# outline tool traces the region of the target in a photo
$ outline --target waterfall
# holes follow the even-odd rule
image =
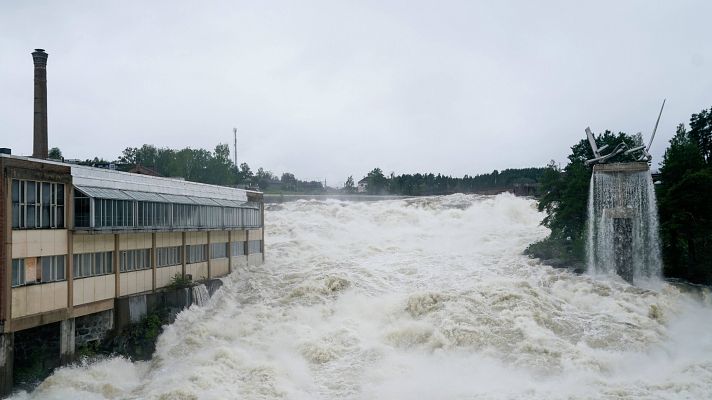
[[[140,321],[147,314],[147,310],[146,295],[139,295],[137,296],[132,296],[128,298],[129,312],[129,319],[132,323],[136,323]]]
[[[203,284],[199,284],[191,288],[192,293],[193,303],[199,306],[202,306],[206,304],[210,298],[210,295],[205,285]]]
[[[657,206],[652,178],[646,166],[645,170],[633,169],[624,164],[611,166],[607,165],[603,168],[595,168],[590,183],[588,206],[587,237],[587,262],[589,272],[596,274],[608,274],[615,273],[632,283],[653,278],[659,278],[661,274],[661,261],[658,228]]]

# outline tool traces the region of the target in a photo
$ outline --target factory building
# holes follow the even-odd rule
[[[199,281],[225,276],[240,266],[263,263],[264,257],[263,202],[261,193],[257,192],[167,178],[82,166],[47,160],[46,52],[38,48],[33,54],[35,69],[34,151],[32,157],[14,156],[9,149],[0,149],[0,313],[0,389],[5,393],[12,384],[13,334],[44,325],[59,323],[61,356],[70,356],[74,349],[74,319],[113,310],[120,299],[159,291],[178,278]]]

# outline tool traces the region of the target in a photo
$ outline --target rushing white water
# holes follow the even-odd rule
[[[179,314],[176,322],[161,335],[153,361],[134,363],[117,357],[58,370],[32,393],[18,393],[17,398],[82,399],[701,399],[712,398],[712,310],[709,291],[694,296],[667,284],[658,291],[642,290],[617,279],[603,280],[551,268],[521,255],[523,248],[547,234],[532,201],[507,195],[488,197],[454,196],[362,203],[331,201],[302,201],[275,206],[267,211],[267,263],[234,272],[205,307],[193,307]]]
[[[635,283],[659,280],[662,270],[656,200],[652,178],[648,170],[639,172],[593,172],[589,186],[587,256],[589,271],[599,274],[612,274],[621,273]],[[622,242],[630,242],[630,254],[623,255],[626,246]],[[617,258],[621,267],[622,271],[616,271]],[[621,225],[616,233],[616,221]],[[630,257],[629,262],[619,261]],[[626,223],[629,230],[624,229]]]
[[[207,288],[204,284],[199,284],[191,288],[191,292],[194,305],[195,304],[198,306],[205,306],[210,299],[210,295]]]

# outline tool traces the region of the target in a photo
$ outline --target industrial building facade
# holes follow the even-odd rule
[[[146,314],[147,298],[159,297],[171,291],[161,290],[176,282],[183,286],[189,281],[204,281],[210,285],[240,266],[260,264],[264,261],[263,194],[258,192],[160,177],[83,166],[48,160],[46,52],[37,48],[32,54],[34,65],[34,120],[32,157],[12,156],[10,149],[0,148],[0,397],[12,390],[16,340],[36,336],[41,340],[58,338],[59,358],[62,363],[72,361],[76,339],[88,340],[87,335],[75,330],[75,325],[97,320],[102,322],[101,332],[114,328],[113,320],[120,321],[117,311],[126,310],[120,305],[143,300],[143,307],[130,314],[129,321]],[[49,329],[54,334],[34,333]]]
[[[176,276],[201,280],[224,276],[240,265],[263,262],[263,207],[261,193],[165,178],[154,177],[2,154],[0,160],[2,206],[0,210],[2,249],[0,256],[2,289],[0,293],[0,319],[3,334],[110,309],[115,298],[159,289],[169,285]]]

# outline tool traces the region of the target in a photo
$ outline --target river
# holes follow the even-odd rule
[[[267,262],[262,266],[243,268],[226,278],[223,288],[203,307],[194,306],[180,314],[160,337],[153,360],[142,363],[113,357],[59,369],[31,393],[16,393],[17,399],[529,399],[712,399],[712,295],[707,291],[691,293],[662,282],[653,290],[638,289],[617,278],[578,275],[546,266],[521,254],[527,245],[548,235],[533,201],[505,194],[496,196],[459,195],[373,202],[301,201],[269,206],[266,215]]]

